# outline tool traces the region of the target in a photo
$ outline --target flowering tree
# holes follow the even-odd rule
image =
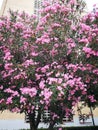
[[[83,22],[85,22],[85,25],[83,24],[85,27],[81,27],[84,28],[89,28],[89,32],[88,32],[85,34],[83,36],[81,40],[83,40],[84,37],[84,41],[82,42],[84,42],[82,50],[83,50],[84,58],[88,59],[87,60],[83,60],[83,63],[87,65],[85,66],[88,66],[89,71],[89,75],[87,75],[87,79],[86,80],[88,81],[86,81],[88,85],[92,86],[90,88],[89,86],[88,94],[91,94],[92,96],[94,95],[95,100],[98,101],[98,43],[97,45],[98,39],[98,22],[97,24],[98,18],[98,10],[97,12],[88,14],[88,15],[83,18]],[[93,101],[93,97],[88,97],[91,98],[92,98],[92,102]],[[87,40],[86,42],[86,38],[87,36]]]
[[[95,12],[92,12],[84,16],[78,26],[75,27],[77,28],[73,28],[73,32],[76,33],[74,40],[77,41],[77,51],[78,52],[77,63],[76,65],[72,64],[69,65],[68,68],[74,70],[74,75],[78,75],[78,76],[82,77],[83,82],[87,85],[86,90],[87,88],[87,94],[85,98],[83,96],[83,102],[84,100],[85,104],[89,106],[91,111],[93,123],[93,125],[95,125],[93,117],[92,108],[92,107],[95,108],[97,103],[98,103],[98,43],[97,45],[98,39],[98,10],[95,10]]]
[[[0,58],[0,105],[2,110],[7,109],[13,112],[20,112],[20,113],[24,112],[28,114],[30,122],[30,126],[31,130],[36,130],[40,121],[42,114],[44,114],[44,110],[50,110],[50,116],[48,120],[50,124],[49,129],[52,129],[56,123],[61,123],[64,117],[68,117],[73,114],[73,109],[77,103],[83,99],[83,97],[87,97],[88,92],[88,88],[81,75],[75,73],[75,68],[77,69],[78,67],[76,63],[78,60],[79,54],[78,56],[79,49],[77,49],[77,44],[76,37],[78,38],[77,34],[74,29],[74,20],[79,22],[77,19],[77,11],[79,12],[81,6],[79,6],[79,2],[83,2],[78,0],[72,0],[66,1],[61,0],[57,1],[54,1],[51,6],[48,2],[44,2],[44,8],[42,11],[42,16],[39,22],[37,23],[34,16],[29,16],[24,13],[20,14],[15,13],[11,13],[11,16],[0,19]],[[88,98],[92,101],[91,95],[89,93]],[[35,113],[37,109],[37,114]]]

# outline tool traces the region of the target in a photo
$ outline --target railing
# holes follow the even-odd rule
[[[43,122],[45,121],[49,121],[50,117],[50,112],[48,110],[44,110],[44,112],[41,116],[40,122],[44,123]],[[72,115],[68,117],[65,116],[63,119],[63,122],[61,123],[70,122],[74,122],[73,117]],[[29,120],[29,118],[28,114],[25,114],[25,122],[27,123],[31,122]],[[35,111],[35,121],[37,117],[37,111]]]

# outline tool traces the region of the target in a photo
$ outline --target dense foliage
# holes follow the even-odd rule
[[[25,112],[29,117],[30,122],[31,130],[36,130],[40,121],[41,117],[47,109],[50,113],[49,118],[43,121],[50,123],[49,130],[57,123],[61,123],[64,117],[68,117],[74,115],[74,108],[78,102],[83,101],[90,104],[95,104],[96,100],[98,100],[96,91],[98,91],[98,63],[97,65],[98,57],[98,44],[97,46],[98,38],[98,12],[90,14],[84,17],[81,21],[79,20],[83,5],[83,1],[75,0],[71,0],[65,1],[61,0],[57,0],[50,4],[47,2],[44,3],[44,7],[41,13],[42,16],[38,22],[35,20],[35,16],[30,16],[24,13],[18,14],[17,12],[13,13],[11,12],[9,17],[4,17],[0,19],[0,83],[0,110],[8,109],[13,112]]]

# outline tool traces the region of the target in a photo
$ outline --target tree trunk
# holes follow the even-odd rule
[[[38,126],[40,122],[40,119],[41,119],[41,112],[39,108],[37,112],[38,112],[36,116],[36,112],[34,110],[33,113],[30,113],[28,115],[29,116],[30,130],[37,130],[38,129]],[[37,117],[36,117],[37,116]]]
[[[48,129],[49,130],[53,130],[53,126],[51,124]]]
[[[93,113],[91,105],[90,107],[91,116],[92,118],[93,126],[95,126],[94,116]]]
[[[50,124],[48,130],[54,130],[54,128],[55,122],[50,122]]]
[[[30,128],[30,130],[37,130],[37,128],[35,122],[36,124],[35,119],[35,111],[34,113],[30,113],[28,114],[29,118]]]
[[[31,120],[30,125],[30,130],[37,130],[37,129],[32,122]]]

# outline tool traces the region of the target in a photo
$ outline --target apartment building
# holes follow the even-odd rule
[[[40,0],[3,0],[1,7],[0,14],[0,16],[4,15],[8,15],[9,8],[10,9],[14,11],[18,11],[17,10],[20,12],[24,11],[30,14],[33,14],[34,12],[34,8],[36,7],[33,7],[38,5],[38,1]]]

